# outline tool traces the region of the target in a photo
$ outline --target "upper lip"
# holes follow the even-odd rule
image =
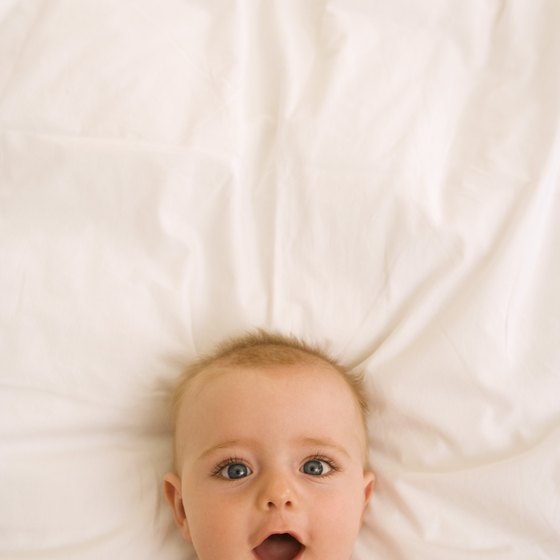
[[[302,539],[301,535],[297,532],[291,529],[285,528],[278,529],[271,529],[261,532],[257,543],[254,548],[256,548],[263,543],[266,539],[272,535],[287,534],[291,536],[299,542],[303,546],[305,546],[304,542]]]

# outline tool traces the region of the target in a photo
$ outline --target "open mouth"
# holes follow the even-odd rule
[[[281,534],[273,534],[268,537],[258,546],[252,550],[259,560],[294,560],[305,547],[295,537],[286,533]]]

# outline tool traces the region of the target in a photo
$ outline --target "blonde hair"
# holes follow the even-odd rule
[[[213,352],[200,358],[188,366],[181,375],[171,395],[170,404],[170,417],[172,429],[175,437],[179,412],[191,382],[212,366],[268,367],[282,365],[290,365],[321,362],[326,363],[338,372],[346,382],[358,406],[363,426],[365,438],[365,465],[369,465],[367,457],[368,428],[367,421],[369,410],[363,374],[350,371],[321,348],[306,343],[297,337],[259,330],[226,340],[216,347]],[[176,445],[174,445],[174,462],[176,465]]]

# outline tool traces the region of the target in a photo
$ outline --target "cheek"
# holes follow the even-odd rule
[[[360,529],[360,522],[361,512],[357,512],[357,500],[347,495],[336,500],[316,502],[315,509],[318,515],[312,515],[313,520],[312,531],[314,556],[321,560],[340,560],[350,558]]]
[[[224,504],[221,494],[217,492],[205,485],[196,484],[186,484],[183,490],[185,512],[190,525],[193,529],[205,527],[207,525],[216,526],[223,516],[227,515],[228,509],[226,504]]]
[[[184,489],[185,494],[185,511],[189,525],[192,539],[199,556],[211,558],[223,558],[224,546],[235,546],[235,542],[245,534],[246,530],[243,526],[245,516],[243,514],[243,505],[228,497],[215,485],[203,485],[199,483],[191,485],[187,484]]]
[[[316,530],[326,536],[330,535],[329,540],[333,540],[334,534],[341,538],[348,537],[352,541],[359,531],[363,507],[363,493],[361,487],[356,484],[349,483],[338,486],[333,492],[321,493],[313,497],[310,515],[310,519]]]

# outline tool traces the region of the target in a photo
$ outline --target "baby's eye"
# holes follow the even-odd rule
[[[316,476],[323,476],[331,472],[333,468],[327,461],[318,459],[313,459],[305,462],[302,468],[302,472],[309,475]]]
[[[248,476],[252,473],[251,469],[247,466],[241,463],[229,463],[224,466],[220,465],[216,473],[218,477],[224,478],[230,480],[235,480],[244,478]]]

